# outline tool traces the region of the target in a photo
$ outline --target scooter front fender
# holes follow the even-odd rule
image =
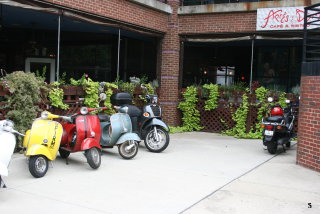
[[[91,148],[96,147],[100,149],[101,149],[101,147],[99,143],[96,139],[92,138],[88,138],[84,139],[81,145],[81,149],[82,151],[87,150]]]
[[[127,141],[132,140],[140,142],[141,140],[139,136],[135,133],[126,133],[122,135],[121,136],[118,140],[117,139],[116,145],[119,145]]]
[[[159,126],[163,128],[167,131],[169,132],[169,127],[161,120],[157,118],[154,118],[152,119],[147,122],[146,123],[146,124],[141,128],[146,130],[150,127],[155,126]]]
[[[56,156],[56,152],[54,155],[51,151],[47,148],[48,147],[40,144],[34,144],[26,150],[25,155],[28,156],[42,155],[46,157],[50,160],[55,160]]]

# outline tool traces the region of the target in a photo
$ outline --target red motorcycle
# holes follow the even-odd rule
[[[98,115],[88,115],[88,111],[99,110],[105,110],[109,108],[105,107],[97,108],[93,109],[89,109],[83,106],[80,111],[70,117],[65,116],[61,117],[68,123],[61,123],[64,129],[62,138],[59,150],[59,153],[62,158],[68,158],[69,154],[75,152],[84,151],[87,161],[91,168],[96,169],[100,167],[101,161],[101,148],[100,144],[101,134],[101,130],[100,121]]]

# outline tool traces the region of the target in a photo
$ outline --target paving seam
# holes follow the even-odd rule
[[[283,153],[284,152],[281,152],[275,155],[251,169],[237,177],[233,179],[227,183],[217,189],[201,199],[196,202],[180,212],[178,213],[181,214],[182,214],[196,205],[214,194],[230,184],[244,176],[249,173],[256,169],[262,165],[268,162],[279,155]],[[296,146],[297,143],[295,143],[290,147]]]

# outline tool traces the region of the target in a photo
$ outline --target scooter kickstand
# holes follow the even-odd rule
[[[69,165],[69,162],[67,157],[66,160],[66,165]]]
[[[7,188],[1,176],[0,177],[0,189],[1,187],[6,188]],[[3,182],[3,186],[2,185]]]

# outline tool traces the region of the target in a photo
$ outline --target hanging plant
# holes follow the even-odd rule
[[[197,131],[202,129],[203,127],[200,126],[200,113],[197,109],[196,106],[198,99],[196,96],[197,94],[197,88],[193,86],[189,86],[191,87],[187,87],[186,92],[182,93],[184,100],[185,101],[180,102],[178,106],[179,109],[182,110],[183,118],[182,116],[183,126],[185,131]]]
[[[205,105],[204,107],[207,111],[216,109],[218,107],[217,100],[218,102],[219,90],[218,85],[212,84],[206,84],[202,87],[209,90],[209,96],[208,100],[205,101]]]
[[[63,101],[64,91],[60,88],[59,87],[60,84],[58,82],[54,82],[50,85],[53,87],[49,90],[49,95],[48,95],[51,105],[55,107],[60,108],[65,110],[69,108],[69,106],[68,105],[63,103]]]

